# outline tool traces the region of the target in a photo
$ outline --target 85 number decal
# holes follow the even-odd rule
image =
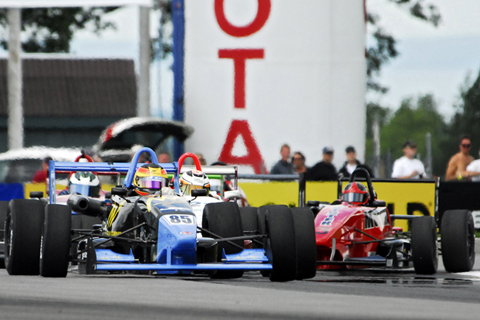
[[[192,218],[192,216],[186,215],[167,215],[165,217],[168,223],[172,225],[189,224],[193,224],[194,222]]]

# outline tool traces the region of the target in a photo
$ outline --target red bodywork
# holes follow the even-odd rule
[[[336,205],[328,205],[320,210],[315,219],[315,223],[317,254],[317,261],[336,261],[340,262],[352,258],[365,258],[376,254],[379,242],[370,242],[373,240],[381,240],[393,237],[393,231],[389,213],[386,207],[374,207],[358,206],[352,205],[346,202]],[[319,263],[317,269],[332,269],[345,268],[341,265],[323,265]],[[331,248],[335,247],[334,254]]]

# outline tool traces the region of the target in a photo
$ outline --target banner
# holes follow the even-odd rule
[[[240,173],[266,173],[280,158],[280,148],[285,143],[289,144],[292,152],[301,151],[306,157],[307,165],[311,166],[322,159],[322,147],[329,145],[335,148],[334,162],[338,169],[345,159],[345,148],[350,145],[356,147],[358,159],[363,159],[365,140],[365,100],[366,76],[364,2],[357,0],[304,0],[300,1],[280,0],[185,0],[185,77],[184,98],[185,122],[194,127],[196,133],[185,142],[185,152],[201,152],[209,163],[219,160],[232,164],[242,165]]]

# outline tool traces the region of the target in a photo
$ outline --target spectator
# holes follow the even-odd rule
[[[300,152],[295,152],[293,155],[292,159],[292,163],[294,166],[295,173],[297,173],[299,174],[303,172],[305,172],[309,169],[305,166],[305,156]]]
[[[415,142],[411,140],[409,140],[403,144],[403,150],[404,156],[398,159],[394,162],[392,174],[392,178],[407,179],[418,179],[426,177],[425,170],[423,163],[419,160],[414,158],[416,151],[417,146]]]
[[[337,180],[338,176],[337,171],[335,167],[332,163],[334,151],[335,150],[331,147],[328,146],[323,148],[323,160],[314,165],[313,167],[307,170],[306,176],[306,180],[312,181],[331,180]]]
[[[202,153],[197,153],[194,155],[196,155],[199,161],[202,166],[207,164],[206,161],[206,160],[203,155]]]
[[[48,174],[49,170],[49,163],[52,159],[53,160],[50,156],[46,156],[48,157],[45,157],[42,165],[42,169],[37,171],[34,176],[33,181],[35,183],[46,183],[47,181]]]
[[[170,158],[169,154],[165,152],[162,152],[158,154],[158,162],[161,163],[168,163],[170,162]]]
[[[476,176],[480,174],[472,171],[467,171],[467,166],[474,161],[473,157],[469,155],[470,150],[471,146],[471,139],[469,135],[463,135],[460,139],[459,147],[460,151],[456,154],[451,157],[448,164],[445,177],[446,181],[457,180],[470,180],[472,176]]]
[[[371,178],[375,177],[374,176],[372,171],[367,165],[363,164],[358,160],[356,158],[356,151],[354,147],[352,146],[348,146],[345,151],[346,153],[347,160],[339,171],[343,176],[344,177],[350,177],[354,170],[358,168],[363,168],[367,170]],[[363,171],[357,174],[356,177],[365,178],[367,177]]]
[[[480,159],[478,159],[473,161],[467,166],[466,170],[470,173],[471,179],[473,181],[480,181]],[[480,151],[479,154],[480,156]]]
[[[295,173],[294,166],[292,163],[288,161],[290,157],[290,148],[288,144],[283,144],[280,151],[281,159],[271,168],[270,173],[273,174],[293,174]]]

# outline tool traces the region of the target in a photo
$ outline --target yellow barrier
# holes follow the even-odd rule
[[[431,180],[423,182],[412,182],[400,181],[374,181],[373,185],[379,200],[384,200],[391,209],[393,209],[393,214],[406,215],[409,207],[417,215],[423,214],[418,211],[418,207],[424,207],[433,216],[435,212],[435,181]],[[290,206],[298,206],[298,182],[241,182],[240,180],[239,185],[245,192],[250,205],[257,207],[267,204],[282,204]],[[306,201],[313,200],[331,202],[337,199],[337,182],[330,181],[328,182],[306,182]],[[407,222],[402,220],[395,221],[395,226],[401,227],[407,230]],[[344,187],[348,182],[343,182]]]

